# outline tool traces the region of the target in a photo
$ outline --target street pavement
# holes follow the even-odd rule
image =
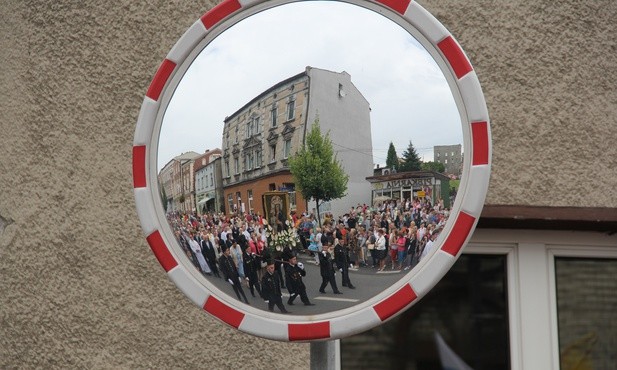
[[[333,294],[329,283],[325,289],[325,294],[318,292],[322,281],[319,268],[314,259],[315,258],[301,252],[298,256],[298,261],[303,263],[307,273],[303,280],[306,286],[309,299],[315,306],[305,306],[297,296],[292,306],[286,304],[289,296],[287,289],[283,289],[283,302],[287,310],[293,315],[310,315],[326,313],[351,307],[359,304],[375,296],[405,276],[409,271],[390,270],[390,266],[380,273],[375,268],[365,267],[349,270],[350,280],[356,289],[350,289],[341,285],[342,274],[337,271],[336,276],[336,281],[338,288],[343,294]],[[223,279],[210,276],[206,276],[207,280],[235,300],[236,296],[231,285]],[[255,292],[256,297],[252,297],[247,286],[243,284],[243,289],[251,306],[264,310],[268,310],[268,304]],[[276,307],[275,312],[280,313]]]

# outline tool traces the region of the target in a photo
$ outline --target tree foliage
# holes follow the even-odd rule
[[[161,185],[163,184],[159,184],[159,186],[161,190],[161,199],[165,213],[166,211],[167,213],[168,203],[166,192],[164,186]]]
[[[392,142],[390,142],[387,154],[386,163],[386,167],[390,169],[398,170],[399,168],[399,160],[394,146]]]
[[[421,165],[421,169],[424,171],[432,171],[440,173],[444,173],[445,171],[445,167],[443,163],[442,163],[431,161],[427,162],[423,162]]]
[[[398,169],[402,172],[411,171],[417,171],[421,170],[421,162],[420,158],[418,154],[413,146],[411,139],[406,150],[402,155],[402,160]]]
[[[305,199],[314,199],[316,203],[317,215],[319,219],[319,204],[333,199],[337,199],[345,196],[347,190],[348,176],[344,171],[334,152],[331,141],[328,134],[322,136],[318,118],[313,124],[310,131],[306,137],[305,145],[293,155],[289,159],[289,164],[290,170],[295,182],[296,186]]]

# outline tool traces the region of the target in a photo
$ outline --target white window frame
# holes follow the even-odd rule
[[[277,103],[274,103],[270,111],[271,115],[271,127],[276,127],[277,125],[278,108]]]
[[[250,190],[247,190],[248,208],[249,211],[253,211],[253,193],[252,189],[248,189]]]
[[[506,255],[506,280],[509,333],[509,347],[511,362],[511,370],[522,370],[520,364],[520,360],[521,355],[519,342],[520,338],[518,314],[516,303],[520,301],[518,282],[516,275],[516,271],[518,264],[516,249],[516,244],[500,243],[474,243],[470,242],[464,250],[463,254],[472,255]]]
[[[255,149],[255,168],[260,168],[262,165],[262,151],[261,149],[257,149],[256,151]]]
[[[558,317],[557,306],[557,298],[555,268],[555,258],[565,257],[585,259],[604,259],[602,258],[617,260],[617,248],[595,245],[587,246],[581,245],[575,246],[569,245],[546,245],[547,250],[549,287],[550,291],[549,297],[550,307],[550,321],[552,330],[551,333],[551,339],[554,368],[559,368],[560,362]]]
[[[248,121],[246,125],[246,138],[250,138],[253,134],[253,130],[254,122],[252,119]]]
[[[295,119],[295,115],[296,101],[295,97],[291,96],[288,101],[286,106],[287,112],[286,121],[290,121],[294,119]]]
[[[228,213],[230,213],[232,212],[234,203],[233,198],[233,193],[229,193],[228,196],[227,201],[228,199],[228,204],[229,210],[228,208]]]
[[[247,153],[247,170],[250,170],[254,168],[254,162],[253,151],[251,151]]]
[[[275,144],[271,144],[269,147],[270,152],[269,155],[270,159],[269,163],[274,163],[276,160],[276,142]]]
[[[284,159],[286,159],[290,156],[291,148],[291,138],[284,141],[283,154]]]
[[[560,363],[559,353],[555,280],[555,257],[604,258],[617,258],[617,235],[609,235],[597,232],[571,231],[476,229],[464,253],[496,254],[501,248],[510,249],[507,265],[508,309],[510,332],[510,370],[530,370],[559,369]]]

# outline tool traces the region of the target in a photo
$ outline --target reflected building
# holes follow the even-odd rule
[[[434,151],[434,160],[435,162],[443,164],[445,169],[445,173],[449,175],[453,175],[460,179],[462,172],[463,159],[462,148],[462,144],[458,144],[454,145],[442,145],[433,147]]]
[[[369,177],[366,180],[371,184],[371,204],[376,205],[390,200],[401,201],[417,198],[421,198],[430,200],[431,204],[443,203],[443,207],[450,208],[451,204],[450,178],[442,174],[431,171],[419,171],[397,172],[392,173],[388,168],[382,168],[381,174]]]
[[[288,165],[288,158],[302,146],[313,122],[318,118],[322,134],[329,133],[336,154],[349,178],[346,197],[320,205],[320,211],[340,213],[359,203],[370,202],[370,184],[364,179],[372,174],[372,147],[369,103],[351,81],[351,76],[345,72],[338,73],[308,66],[303,72],[279,82],[254,98],[224,120],[222,170],[226,212],[232,211],[263,213],[261,195],[268,191],[284,191],[290,194],[291,209],[299,212],[314,211],[314,202],[306,201],[297,190]]]
[[[208,212],[221,212],[223,205],[222,178],[222,168],[221,164],[222,150],[218,148],[212,150],[208,150],[195,160],[194,170],[195,172],[195,185],[196,211],[200,214]]]
[[[196,203],[195,192],[194,169],[195,161],[201,154],[191,151],[177,156],[170,160],[159,172],[158,179],[161,193],[165,203],[166,212],[174,212],[178,211],[187,212],[194,212]]]

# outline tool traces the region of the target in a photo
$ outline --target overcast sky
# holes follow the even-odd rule
[[[204,49],[189,68],[172,97],[164,117],[159,141],[158,162],[159,169],[176,156],[187,151],[202,153],[207,149],[222,148],[223,120],[250,100],[278,82],[304,71],[306,66],[349,73],[354,84],[370,103],[371,113],[373,159],[376,164],[385,164],[389,143],[393,142],[399,157],[405,151],[410,140],[424,161],[433,160],[433,145],[450,145],[463,143],[460,119],[454,100],[441,70],[421,45],[406,31],[390,20],[372,11],[353,5],[336,2],[311,1],[288,4],[262,12],[244,20],[222,33]]]

